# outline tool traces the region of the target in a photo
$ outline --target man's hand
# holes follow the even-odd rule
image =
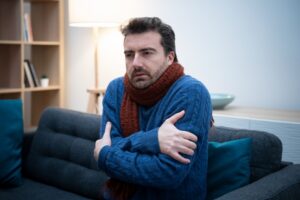
[[[98,161],[100,151],[101,151],[104,146],[111,146],[111,140],[110,136],[111,128],[111,122],[107,122],[105,127],[105,131],[103,136],[102,139],[100,139],[95,142],[94,155],[95,160]]]
[[[180,153],[188,155],[193,155],[195,148],[196,150],[196,146],[195,142],[197,141],[197,137],[193,134],[189,132],[185,131],[182,131],[176,128],[174,124],[181,118],[182,118],[186,112],[182,111],[180,112],[175,114],[166,120],[161,126],[158,131],[158,136],[159,144],[161,152],[170,156],[176,160],[185,164],[191,163],[189,159],[183,157]]]

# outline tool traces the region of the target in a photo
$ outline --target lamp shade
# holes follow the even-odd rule
[[[120,0],[69,0],[69,22],[70,26],[87,27],[107,27],[116,26],[120,24],[124,19],[122,16],[122,4],[125,4]]]
[[[168,6],[176,3],[185,4],[187,2],[180,0],[150,0],[152,1],[146,0],[69,0],[69,22],[70,26],[89,27],[104,27],[115,26],[123,23],[127,20],[134,17],[156,16],[159,17],[163,12],[163,15],[175,15],[170,9],[170,12],[166,12],[165,7],[159,5],[163,4]]]

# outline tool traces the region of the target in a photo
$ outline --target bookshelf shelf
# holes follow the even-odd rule
[[[22,44],[22,41],[21,40],[17,41],[11,40],[0,40],[0,45],[3,44]]]
[[[31,42],[24,42],[24,45],[41,45],[41,46],[43,45],[48,46],[46,45],[51,46],[59,46],[60,44],[60,42],[56,42],[54,41],[50,42],[42,41],[35,41]]]
[[[59,2],[59,0],[25,0],[25,2]]]
[[[63,100],[64,66],[63,55],[64,47],[63,12],[64,0],[0,0],[0,94],[0,99],[22,99],[24,111],[24,128],[36,127],[41,114],[45,108],[50,106],[63,107]],[[24,62],[26,60],[30,61],[30,69],[36,71],[36,76],[34,80],[38,83],[42,75],[45,75],[49,77],[50,82],[48,87],[41,87],[37,83],[31,87],[25,84],[25,76],[28,81],[28,76],[33,73],[25,73]],[[29,29],[31,32],[32,40],[28,40]],[[27,24],[25,18],[30,15],[29,20],[30,24]]]
[[[25,92],[32,92],[45,91],[58,90],[61,88],[58,86],[50,86],[46,87],[41,87],[27,88],[24,89]]]
[[[22,92],[22,89],[18,88],[5,89],[1,89],[0,87],[0,94],[5,94],[14,93],[18,93]]]

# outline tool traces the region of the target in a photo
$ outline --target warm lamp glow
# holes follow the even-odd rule
[[[99,114],[99,98],[101,94],[99,86],[99,64],[98,53],[99,49],[98,44],[98,32],[99,28],[110,27],[115,27],[122,23],[122,15],[121,4],[125,2],[121,0],[69,0],[69,25],[76,27],[92,27],[94,31],[94,78],[94,88],[88,89],[89,95],[88,112]]]
[[[115,27],[119,25],[118,23],[114,22],[74,22],[70,23],[70,26],[77,27]]]
[[[95,83],[93,87],[98,88],[99,84],[99,80],[98,51],[98,28],[109,27],[115,27],[119,25],[122,21],[121,16],[122,11],[120,10],[122,1],[120,0],[108,0],[110,1],[104,0],[69,0],[69,22],[70,26],[79,27],[93,27],[94,29],[95,51],[94,50],[95,78]]]
[[[121,13],[123,12],[121,8],[122,0],[69,0],[69,22],[70,26],[85,27],[111,27],[119,25],[123,21]]]
[[[101,91],[99,85],[103,85],[103,78],[100,80],[101,84],[99,84],[99,73],[101,70],[101,74],[114,74],[108,70],[113,69],[108,67],[109,65],[102,62],[100,68],[98,55],[101,49],[105,49],[105,53],[109,50],[115,51],[116,50],[111,48],[112,41],[113,42],[117,40],[113,39],[109,39],[109,44],[105,47],[100,49],[99,47],[105,44],[104,39],[99,46],[99,37],[98,31],[104,32],[106,27],[115,27],[121,24],[133,17],[150,16],[155,16],[155,11],[160,9],[152,6],[152,1],[140,0],[69,0],[69,25],[77,27],[89,27],[93,28],[94,32],[94,80],[95,80],[93,88],[88,89],[89,97],[88,112],[92,112],[98,114],[100,110],[99,107],[99,91]],[[121,36],[120,40],[120,44],[122,43],[123,39],[118,29],[119,36]],[[123,50],[121,45],[120,55],[122,55]],[[112,56],[111,61],[116,59]],[[114,52],[111,52],[111,55],[114,55]],[[156,1],[161,1],[159,0],[153,0]],[[108,56],[104,57],[107,58]]]

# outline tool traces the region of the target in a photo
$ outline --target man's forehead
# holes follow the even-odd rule
[[[148,32],[136,34],[131,34],[127,35],[124,39],[124,47],[125,49],[138,48],[156,48],[159,46],[161,46],[161,37],[159,33],[152,31],[150,31]]]

